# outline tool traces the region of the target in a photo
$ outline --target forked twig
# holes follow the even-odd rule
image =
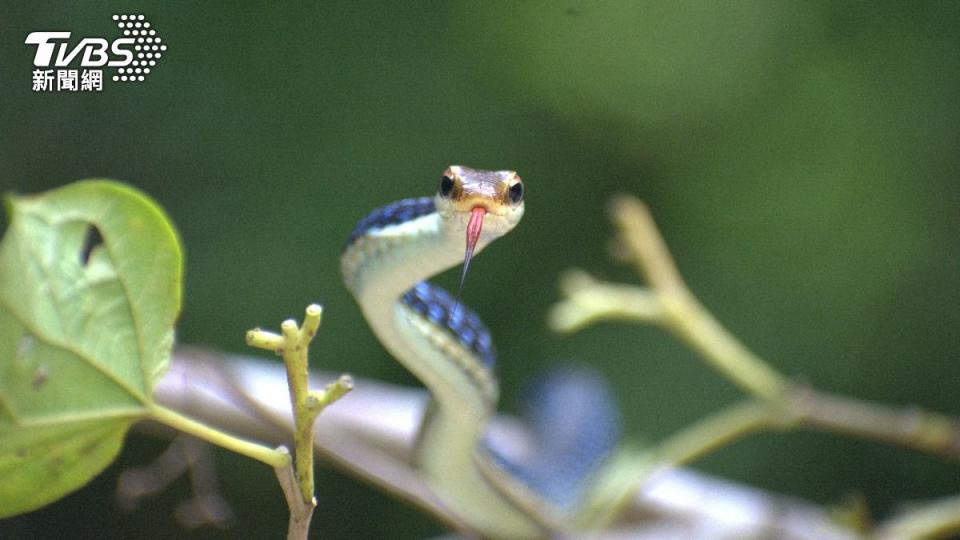
[[[611,216],[617,228],[616,247],[621,257],[634,265],[648,286],[617,284],[600,281],[580,270],[570,270],[560,281],[563,299],[552,308],[549,319],[552,328],[560,332],[573,332],[599,321],[624,320],[659,324],[695,350],[714,368],[754,398],[728,407],[663,441],[653,450],[665,466],[686,463],[733,440],[762,429],[787,429],[804,426],[889,442],[954,459],[960,459],[960,422],[949,416],[916,408],[902,409],[828,393],[790,381],[744,345],[715,319],[686,286],[646,206],[636,198],[620,195],[611,202]],[[909,511],[876,530],[879,536],[893,531],[927,531],[931,534],[960,527],[960,499],[953,498]]]
[[[352,379],[346,375],[341,376],[322,391],[309,391],[308,348],[321,322],[322,307],[312,303],[307,309],[303,324],[299,328],[294,320],[286,320],[281,325],[282,335],[258,329],[250,330],[246,336],[247,345],[272,351],[284,359],[294,424],[295,466],[277,467],[275,471],[282,488],[290,510],[288,540],[307,539],[313,511],[317,503],[314,494],[314,444],[313,427],[317,417],[324,408],[350,391],[353,386]],[[287,452],[286,448],[282,447],[277,450]]]

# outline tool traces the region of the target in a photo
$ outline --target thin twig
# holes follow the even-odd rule
[[[221,447],[257,460],[276,468],[286,466],[290,456],[285,456],[270,448],[234,436],[192,419],[180,413],[157,404],[149,406],[149,415],[151,419],[198,438]]]
[[[916,407],[897,408],[874,402],[860,400],[807,388],[798,388],[788,402],[788,408],[797,418],[798,424],[865,438],[884,441],[913,449],[954,459],[960,459],[960,422],[955,418]]]
[[[957,495],[921,505],[916,505],[903,511],[891,518],[877,529],[871,538],[878,540],[921,539],[931,539],[954,538],[960,533],[960,495]]]
[[[289,516],[287,540],[301,540],[307,538],[315,504],[314,500],[308,503],[303,499],[300,489],[298,480],[291,461],[288,466],[274,469],[288,505],[290,511]],[[277,450],[290,454],[285,447],[281,446]]]
[[[284,491],[290,510],[288,540],[306,539],[313,510],[317,505],[314,493],[314,441],[313,430],[317,416],[326,406],[340,398],[353,388],[352,379],[344,374],[322,392],[309,391],[308,347],[321,323],[322,308],[315,303],[307,307],[303,324],[299,328],[294,320],[286,320],[281,325],[282,335],[256,329],[247,332],[246,340],[248,345],[272,351],[283,356],[294,423],[295,467],[275,469]],[[294,491],[299,491],[299,497],[291,496]]]
[[[700,420],[664,440],[656,446],[656,457],[662,463],[671,466],[684,465],[749,434],[776,427],[782,429],[789,426],[794,422],[765,400],[749,399],[729,406]]]
[[[782,394],[786,384],[785,379],[764,361],[753,353],[728,331],[702,306],[683,281],[646,205],[634,197],[620,196],[614,199],[611,210],[611,216],[619,228],[619,238],[650,285],[664,309],[666,326],[696,350],[719,371],[750,393],[766,399],[775,399]]]

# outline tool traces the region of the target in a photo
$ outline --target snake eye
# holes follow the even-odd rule
[[[520,203],[523,198],[524,190],[522,182],[518,182],[509,188],[508,195],[510,202],[515,205]]]
[[[441,180],[439,190],[440,195],[445,198],[450,198],[453,192],[455,185],[454,181],[451,177],[444,175]]]

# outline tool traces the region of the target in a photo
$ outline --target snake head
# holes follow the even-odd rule
[[[465,242],[464,263],[460,283],[461,291],[474,252],[482,238],[486,243],[507,233],[518,223],[524,213],[524,186],[516,171],[488,171],[455,165],[449,167],[442,175],[436,199],[436,208],[443,218],[449,234],[464,234]]]
[[[450,223],[448,227],[460,231],[465,230],[473,211],[479,209],[485,210],[484,228],[494,237],[501,236],[513,228],[521,219],[524,209],[524,187],[520,177],[515,171],[488,171],[455,165],[450,167],[443,173],[436,198],[436,206],[439,213]]]

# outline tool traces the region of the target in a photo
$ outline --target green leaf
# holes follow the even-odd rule
[[[180,309],[182,261],[177,235],[159,207],[136,190],[114,182],[95,180],[79,182],[38,196],[7,198],[11,221],[0,246],[0,479],[0,518],[28,511],[49,503],[82,486],[115,459],[128,427],[145,415],[152,402],[152,388],[168,367],[173,340],[173,325]]]

